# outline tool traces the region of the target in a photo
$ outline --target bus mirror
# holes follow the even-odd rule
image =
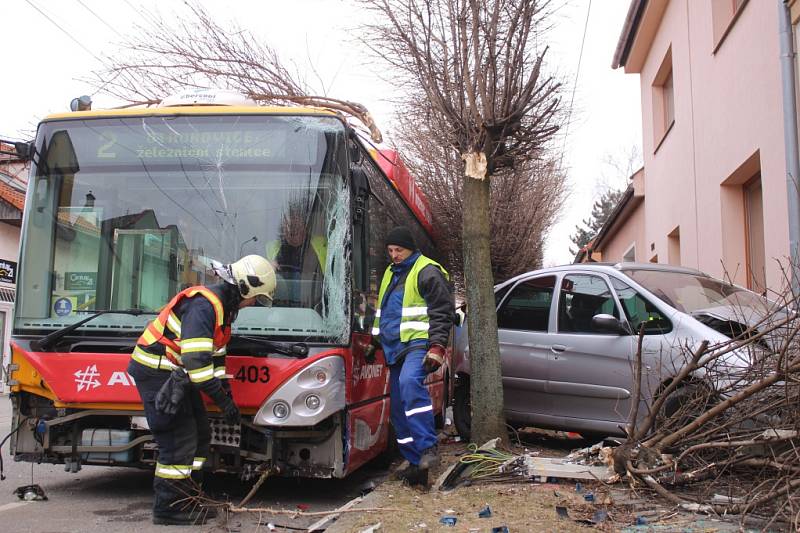
[[[14,145],[15,151],[18,157],[22,160],[28,160],[32,159],[33,151],[33,141],[26,142],[15,142]]]
[[[45,162],[45,168],[51,173],[55,172],[64,175],[73,174],[77,173],[80,169],[75,151],[68,132],[65,129],[54,133],[46,150],[44,158]]]

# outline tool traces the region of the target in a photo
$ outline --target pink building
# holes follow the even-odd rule
[[[613,60],[613,68],[624,67],[626,73],[639,74],[641,85],[644,168],[633,177],[633,182],[611,219],[594,240],[594,257],[607,261],[631,260],[676,264],[697,268],[717,277],[728,276],[736,283],[758,290],[781,288],[784,277],[777,260],[787,261],[790,245],[779,32],[779,2],[767,0],[632,0]],[[800,18],[800,0],[790,3],[794,25]]]

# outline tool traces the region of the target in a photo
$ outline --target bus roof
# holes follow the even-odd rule
[[[215,105],[198,105],[192,106],[125,108],[69,112],[48,115],[41,122],[57,120],[114,117],[197,115],[268,115],[272,114],[277,115],[295,114],[306,115],[340,116],[339,113],[324,108],[295,106],[237,106]]]

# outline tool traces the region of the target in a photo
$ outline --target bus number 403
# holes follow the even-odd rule
[[[248,366],[242,366],[235,375],[233,378],[241,382],[257,383],[256,382],[266,383],[270,380],[269,367],[265,366],[260,366],[250,365]]]

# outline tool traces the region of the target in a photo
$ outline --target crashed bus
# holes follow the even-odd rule
[[[268,107],[242,97],[188,93],[149,107],[63,113],[44,118],[27,150],[32,162],[21,234],[20,264],[8,379],[13,407],[11,453],[16,461],[63,464],[74,473],[86,464],[152,468],[158,456],[133,379],[125,372],[137,338],[151,319],[180,289],[215,282],[212,262],[229,263],[248,252],[279,261],[274,252],[290,212],[304,221],[294,268],[279,268],[273,306],[241,309],[227,348],[226,375],[243,416],[241,425],[229,426],[208,399],[213,448],[205,466],[209,471],[235,473],[246,479],[264,473],[305,477],[343,477],[387,450],[392,440],[389,422],[388,370],[379,351],[373,364],[366,363],[363,350],[369,345],[380,278],[389,261],[383,243],[388,229],[401,224],[410,227],[423,254],[437,258],[429,206],[395,151],[375,150],[345,114],[322,107]],[[446,364],[427,380],[438,422],[442,423],[447,401],[448,368]]]

